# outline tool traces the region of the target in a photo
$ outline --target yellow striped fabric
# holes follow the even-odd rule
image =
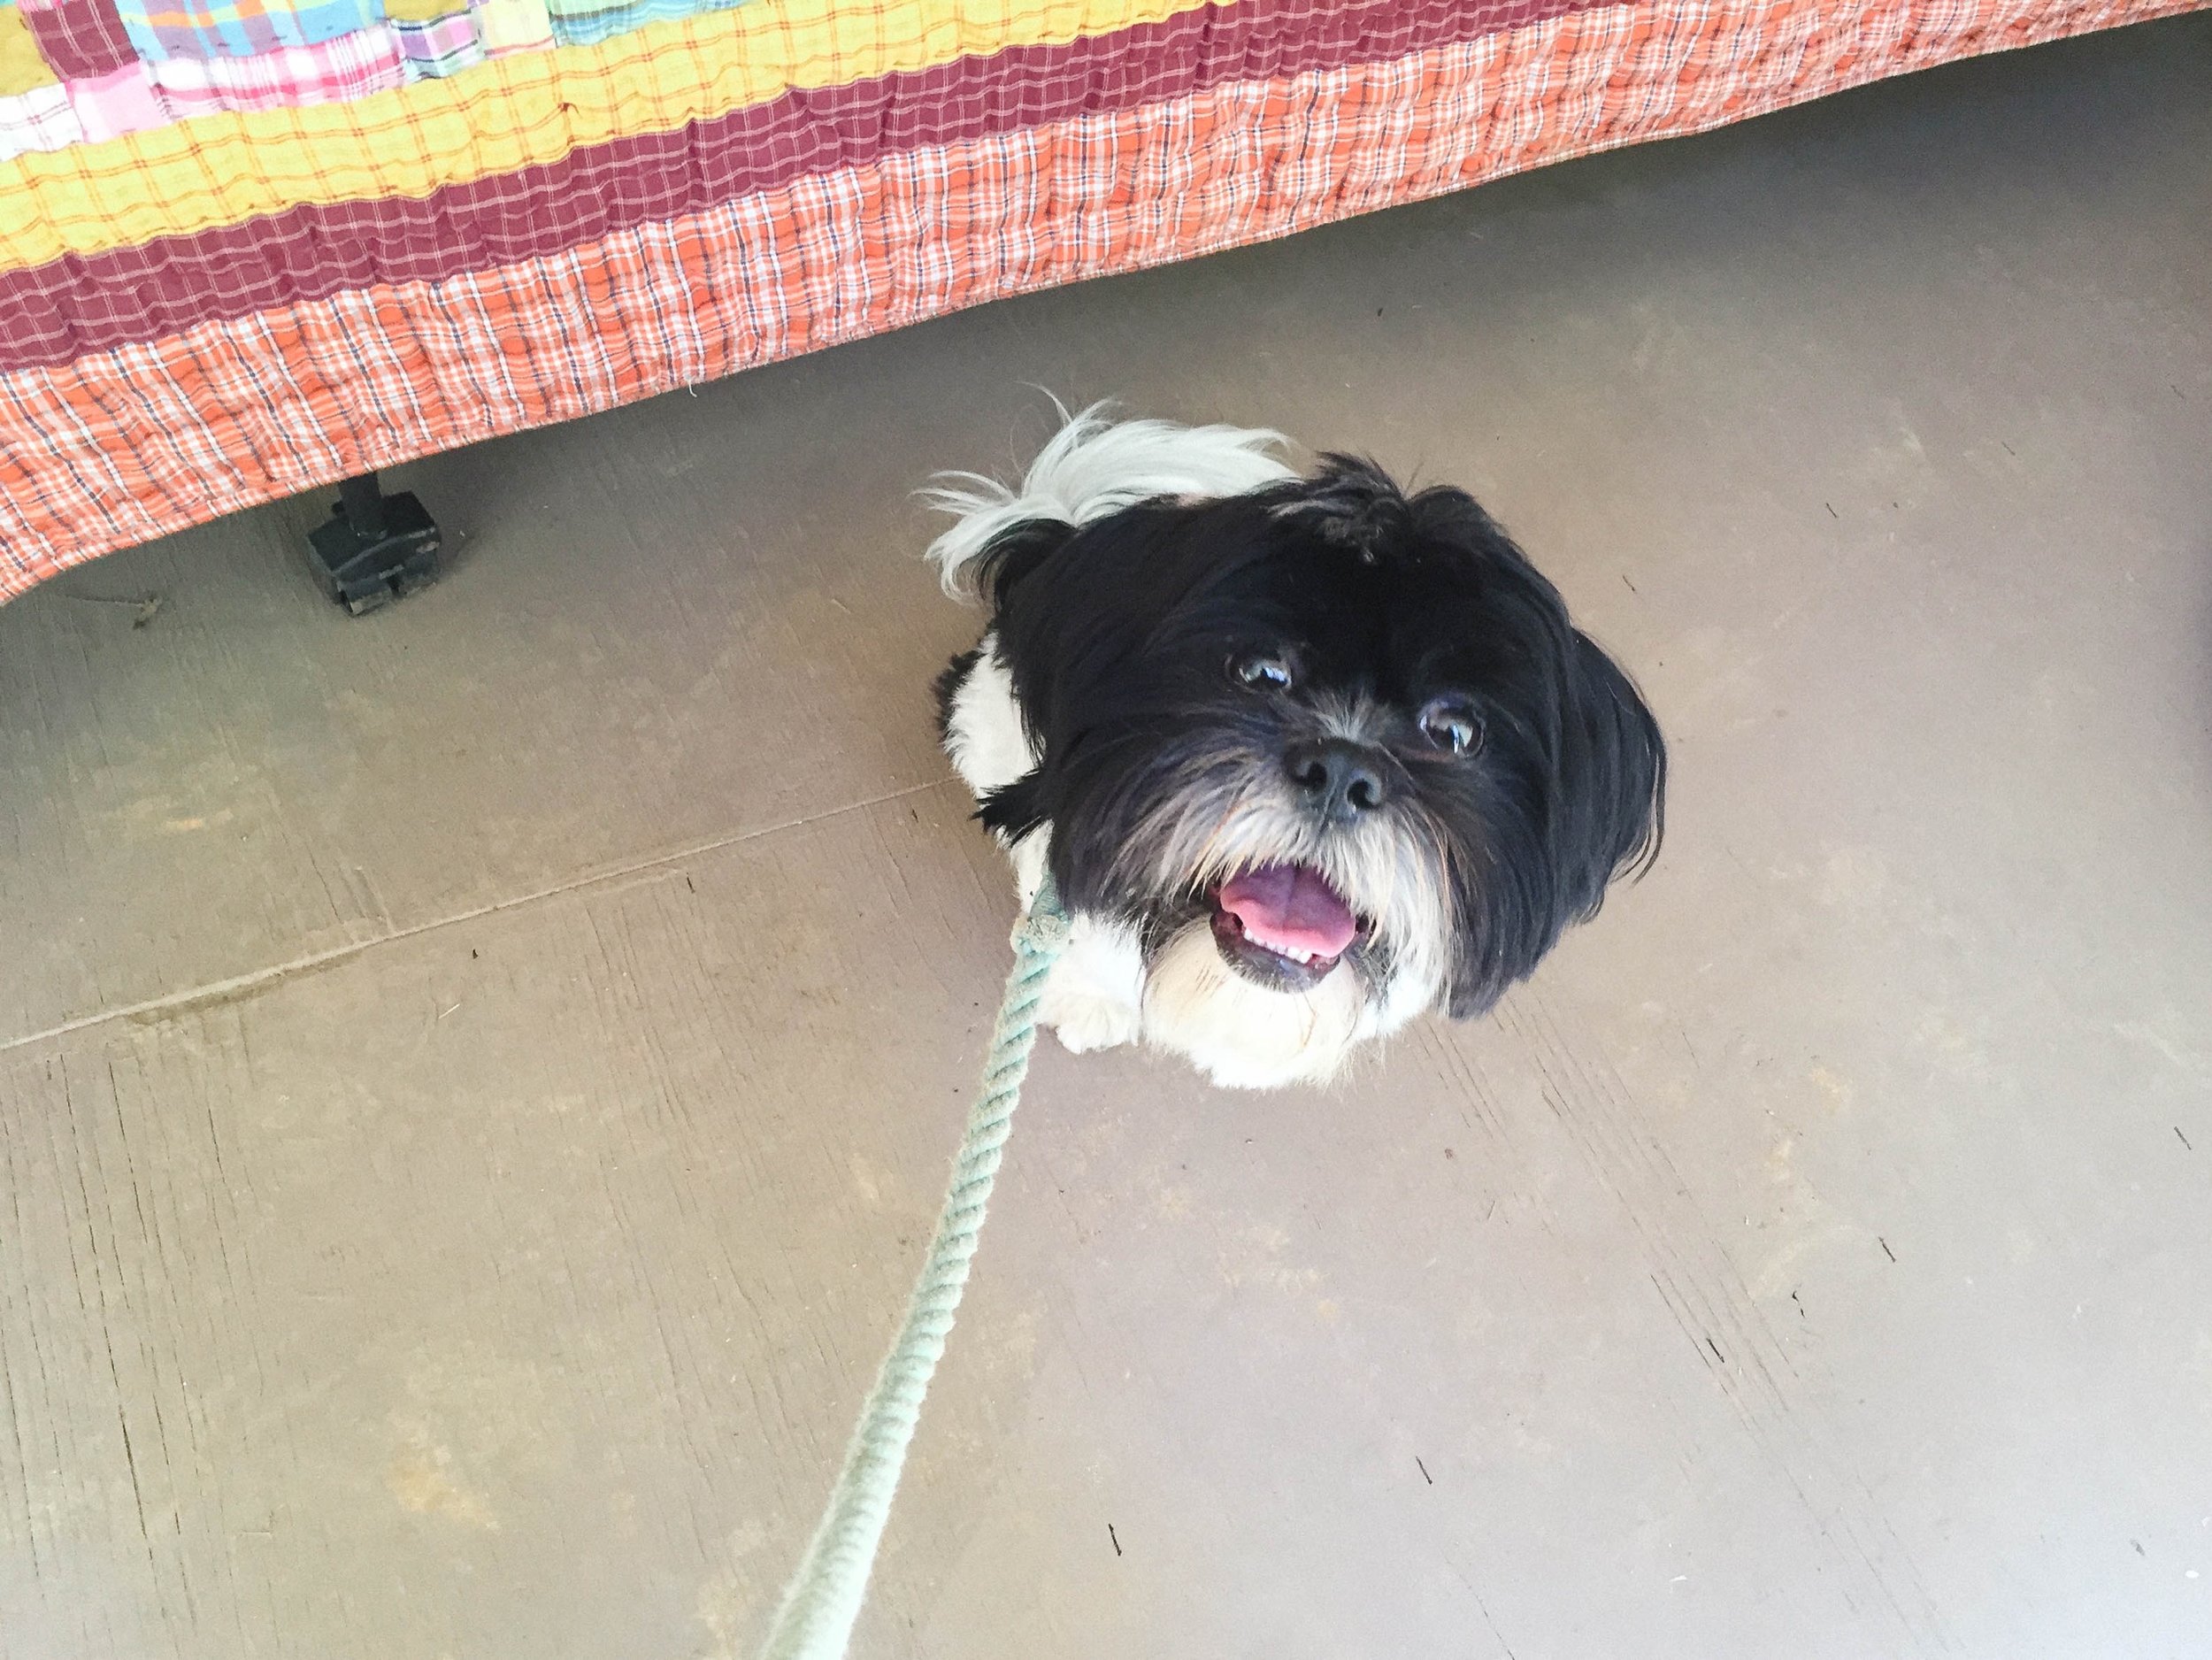
[[[1233,0],[756,0],[757,4],[639,29],[597,44],[500,58],[451,80],[427,80],[354,102],[200,117],[102,142],[26,154],[0,165],[0,270],[43,265],[66,254],[91,254],[230,224],[299,205],[395,196],[425,197],[435,189],[557,160],[575,149],[717,118],[795,89],[819,89],[1021,46],[1059,45]]]

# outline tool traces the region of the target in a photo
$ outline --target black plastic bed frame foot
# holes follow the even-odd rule
[[[331,519],[309,534],[310,563],[321,587],[356,617],[375,609],[426,584],[434,576],[441,542],[440,530],[413,493],[381,494],[374,473],[342,480]]]

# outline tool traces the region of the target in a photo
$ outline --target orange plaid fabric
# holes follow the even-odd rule
[[[0,378],[0,597],[96,553],[359,472],[498,434],[566,419],[1002,296],[1181,258],[1435,194],[1586,151],[1701,129],[1943,60],[2189,9],[2193,0],[1711,0],[1711,4],[1609,5],[1379,63],[1219,86],[1187,96],[887,156],[534,260],[434,281],[373,287]]]

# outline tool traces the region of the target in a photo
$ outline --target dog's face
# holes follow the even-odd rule
[[[1611,877],[1656,848],[1665,758],[1656,725],[1620,670],[1571,625],[1560,596],[1467,495],[1442,488],[1407,496],[1367,465],[1332,457],[1315,477],[1217,501],[1139,504],[1084,526],[1026,526],[990,551],[998,644],[1042,759],[1034,772],[986,802],[984,818],[1012,839],[1048,822],[1050,869],[1071,908],[1113,915],[1140,930],[1154,968],[1151,998],[1179,1001],[1166,1018],[1215,1025],[1263,1019],[1279,1002],[1344,1045],[1432,1004],[1477,1013],[1533,967],[1566,925],[1594,911]]]

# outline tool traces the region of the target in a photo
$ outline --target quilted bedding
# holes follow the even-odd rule
[[[0,600],[81,560],[257,503],[452,446],[591,411],[998,296],[1267,238],[1601,148],[1701,129],[1908,69],[2187,9],[2198,0],[0,0]]]

